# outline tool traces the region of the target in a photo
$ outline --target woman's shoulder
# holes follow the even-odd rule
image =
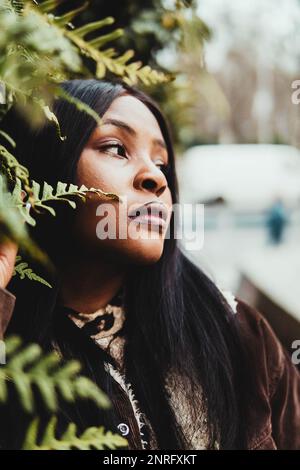
[[[256,389],[253,396],[254,404],[252,414],[252,431],[256,430],[252,435],[250,448],[268,448],[262,446],[273,445],[269,448],[287,449],[300,449],[300,372],[293,363],[289,353],[281,343],[269,323],[259,311],[240,299],[234,297],[235,304],[231,303],[235,320],[240,332],[243,343],[249,352],[251,373],[255,376]],[[262,432],[256,432],[259,428]]]
[[[284,363],[287,359],[287,354],[283,346],[270,325],[261,312],[230,292],[219,289],[230,308],[235,322],[238,328],[241,338],[246,350],[248,350],[253,366],[259,368],[260,375],[268,376],[268,386],[272,395],[272,390],[276,385],[276,381],[280,376]]]
[[[279,376],[285,362],[289,357],[286,350],[273,330],[270,324],[260,311],[245,302],[241,299],[237,298],[236,317],[237,322],[240,328],[241,333],[253,351],[260,356],[260,363],[264,356],[264,364],[274,382]]]
[[[260,311],[250,305],[238,297],[234,297],[235,307],[234,313],[239,330],[242,336],[243,341],[252,355],[253,361],[257,361],[256,367],[263,369],[268,376],[269,393],[271,397],[276,387],[276,384],[280,378],[287,361],[291,362],[290,356],[276,335],[270,324]],[[295,367],[295,372],[297,371]]]
[[[280,342],[269,323],[260,311],[230,292],[231,291],[220,290],[227,303],[229,305],[241,332],[245,335],[248,340],[254,343],[261,342],[263,346],[269,350],[269,353],[275,352],[277,353],[279,362],[283,359],[283,348]]]

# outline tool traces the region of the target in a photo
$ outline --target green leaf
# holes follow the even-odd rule
[[[67,138],[64,136],[62,136],[60,126],[57,118],[55,114],[50,110],[49,106],[47,106],[43,104],[41,104],[43,110],[46,117],[48,121],[52,122],[55,124],[60,140],[64,141]]]
[[[26,218],[28,214],[22,214],[19,209],[23,203],[21,199],[20,183],[17,179],[16,187],[12,195],[7,189],[6,181],[3,175],[0,174],[0,238],[2,241],[11,240],[18,244],[21,249],[34,259],[45,264],[47,262],[48,258],[31,239],[24,223],[24,218]]]
[[[89,2],[85,2],[83,5],[59,17],[54,17],[53,20],[56,25],[60,27],[64,27],[70,23],[76,16],[87,8],[89,4]]]
[[[15,180],[18,178],[25,184],[29,184],[29,173],[26,167],[20,164],[16,158],[2,145],[0,143],[0,166],[4,169],[8,169],[12,179]]]
[[[74,360],[64,362],[56,352],[52,352],[44,354],[40,346],[36,344],[30,344],[21,348],[21,339],[14,337],[6,338],[6,345],[7,363],[0,368],[0,402],[5,403],[9,398],[8,391],[9,393],[8,384],[13,385],[16,391],[23,409],[28,413],[34,413],[35,409],[34,395],[33,390],[38,393],[42,400],[46,409],[52,412],[57,412],[59,397],[71,403],[78,399],[91,400],[100,407],[107,408],[111,405],[108,398],[96,384],[86,377],[80,375],[81,366],[79,362]]]
[[[60,182],[57,183],[56,192],[54,188],[46,182],[44,182],[42,191],[40,184],[32,180],[32,185],[31,189],[32,193],[32,208],[36,210],[41,209],[48,211],[53,215],[55,215],[54,209],[47,204],[53,201],[59,201],[67,203],[73,208],[76,208],[76,202],[69,198],[78,197],[84,201],[89,192],[95,194],[99,197],[104,197],[122,202],[119,196],[113,193],[105,192],[98,188],[88,188],[83,185],[79,187],[73,184],[67,184]]]
[[[39,8],[43,13],[47,13],[54,10],[55,9],[62,3],[66,0],[46,0],[38,4]]]
[[[107,18],[90,23],[87,24],[79,28],[76,28],[73,32],[77,37],[81,37],[82,38],[86,35],[103,27],[109,25],[113,24],[115,20],[111,17],[107,17]]]
[[[23,450],[93,450],[91,449],[103,450],[107,448],[113,450],[119,447],[127,447],[127,440],[118,434],[113,434],[111,431],[105,432],[104,427],[92,427],[88,428],[79,436],[77,436],[77,428],[74,423],[70,423],[60,439],[56,438],[55,435],[57,424],[57,418],[54,414],[51,418],[44,429],[42,429],[43,433],[41,438],[38,443],[38,436],[40,432],[39,427],[40,425],[39,418],[35,418],[30,424],[28,428],[23,446]]]
[[[124,32],[123,30],[119,28],[114,31],[110,33],[99,37],[88,42],[93,47],[97,49],[101,48],[102,46],[108,42],[114,41],[122,36],[123,36]]]
[[[14,270],[13,275],[14,276],[18,274],[20,278],[21,279],[25,279],[26,277],[31,280],[38,282],[50,288],[52,288],[51,284],[49,283],[44,279],[32,271],[32,269],[28,267],[28,263],[26,262],[22,262],[21,260],[21,256],[17,256],[16,259],[16,263],[19,263],[14,266]]]
[[[18,13],[16,14],[21,14],[23,10],[24,6],[24,1],[18,0],[8,0],[10,1],[5,3],[10,3],[11,6],[14,12]]]

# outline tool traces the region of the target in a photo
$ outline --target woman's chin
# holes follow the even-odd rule
[[[159,261],[162,255],[163,251],[164,243],[162,239],[158,240],[144,239],[140,239],[138,240],[132,240],[129,247],[128,254],[132,262],[136,264],[145,265],[153,264]]]
[[[103,259],[110,260],[116,264],[125,265],[149,265],[158,262],[163,253],[164,245],[164,239],[148,239],[140,238],[138,239],[125,239],[103,240],[97,240],[92,251],[94,251],[94,255]]]

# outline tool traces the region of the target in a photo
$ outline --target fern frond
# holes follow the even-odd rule
[[[37,2],[40,10],[44,13],[48,13],[56,9],[57,7],[58,6],[66,0],[46,0],[42,2]]]
[[[21,180],[25,185],[29,185],[29,173],[26,167],[20,164],[16,158],[2,145],[0,143],[0,168],[3,169],[5,168],[8,169],[12,179],[16,180],[17,178]]]
[[[36,222],[34,218],[32,217],[30,213],[31,205],[30,203],[25,203],[23,202],[22,191],[22,184],[19,178],[17,178],[12,192],[10,196],[10,203],[11,207],[16,208],[24,221],[28,223],[30,225],[35,226]],[[29,193],[32,198],[32,191],[30,187],[29,189]]]
[[[168,75],[160,71],[152,69],[148,66],[143,66],[141,62],[137,61],[132,63],[128,63],[135,54],[130,50],[119,56],[115,50],[111,48],[104,50],[101,49],[109,42],[114,41],[123,35],[123,30],[119,28],[107,34],[99,36],[91,40],[85,38],[89,34],[114,23],[114,18],[109,17],[89,23],[81,27],[68,29],[66,27],[69,21],[86,8],[86,3],[82,7],[65,14],[61,17],[48,14],[55,9],[60,2],[59,0],[47,0],[39,4],[38,8],[43,14],[47,13],[47,21],[52,25],[57,27],[63,35],[71,41],[78,49],[79,53],[88,57],[95,61],[96,65],[96,76],[100,79],[104,77],[107,71],[122,77],[128,84],[135,84],[140,80],[146,85],[168,82],[174,78],[171,74]]]
[[[68,26],[73,28],[73,25],[70,23],[76,16],[87,8],[89,4],[89,2],[85,2],[82,6],[78,7],[78,8],[66,13],[63,15],[58,17],[54,16],[53,20],[56,25],[62,27]]]
[[[14,10],[17,14],[21,14],[23,12],[24,6],[24,1],[20,0],[10,0],[10,2]]]
[[[10,239],[19,245],[20,249],[27,253],[34,259],[44,264],[47,262],[47,257],[31,239],[24,223],[23,218],[18,210],[14,201],[14,197],[8,190],[6,184],[6,180],[4,176],[0,174],[0,238],[4,240]],[[21,190],[18,198],[21,200]],[[22,204],[22,202],[18,202],[18,204]]]
[[[61,81],[72,78],[79,73],[89,77],[90,71],[83,65],[82,56],[88,56],[96,63],[96,78],[102,78],[109,72],[123,78],[126,83],[133,84],[140,80],[146,85],[165,82],[174,78],[144,65],[137,61],[130,62],[134,55],[132,49],[120,55],[112,48],[105,48],[107,43],[114,41],[124,33],[121,29],[116,29],[111,32],[89,40],[86,36],[114,22],[112,16],[75,28],[69,22],[87,7],[87,3],[60,16],[55,15],[55,8],[64,0],[46,0],[39,3],[35,0],[29,1],[0,1],[7,6],[7,9],[0,9],[0,29],[4,31],[4,36],[0,48],[0,81],[6,86],[6,104],[0,107],[0,115],[4,115],[12,104],[17,103],[19,108],[30,121],[32,125],[39,125],[45,117],[54,123],[59,131],[59,125],[56,117],[51,110],[52,98],[57,95],[57,90]],[[87,105],[82,105],[82,110],[87,110]],[[97,119],[96,112],[93,116]]]
[[[18,274],[20,278],[20,279],[24,279],[26,277],[31,280],[38,282],[50,288],[52,288],[51,284],[49,283],[44,279],[35,273],[33,272],[31,268],[29,268],[28,263],[23,261],[22,260],[21,256],[17,256],[16,259],[16,263],[19,263],[14,266],[14,270],[13,275],[14,276]]]
[[[20,0],[4,0],[2,6],[1,4],[2,9],[3,7],[12,12],[19,14],[21,14],[23,10],[24,6],[24,1]]]
[[[141,62],[136,62],[128,63],[133,56],[133,51],[129,50],[119,57],[113,48],[105,50],[100,49],[108,42],[115,40],[123,35],[123,31],[118,29],[110,33],[88,41],[85,37],[90,32],[100,28],[107,24],[111,24],[113,19],[109,17],[106,19],[88,24],[84,26],[70,31],[65,30],[64,33],[78,48],[82,53],[95,61],[96,65],[96,76],[100,79],[104,77],[107,71],[109,71],[116,75],[123,77],[123,80],[129,84],[135,84],[140,80],[146,85],[161,83],[171,81],[173,77],[162,72],[152,69],[148,66],[142,66]]]
[[[74,360],[63,362],[56,352],[44,354],[39,345],[33,344],[21,347],[21,339],[14,337],[6,339],[7,364],[0,368],[0,402],[5,403],[8,399],[9,394],[8,389],[8,383],[12,384],[16,391],[23,409],[29,413],[33,413],[35,408],[34,393],[33,389],[39,394],[43,401],[46,408],[51,412],[57,412],[59,397],[69,402],[74,402],[77,398],[89,399],[102,408],[109,408],[110,402],[106,395],[98,388],[96,384],[86,377],[79,375],[81,367],[79,362]]]
[[[83,38],[88,34],[109,25],[113,24],[115,20],[114,19],[113,17],[106,17],[106,18],[86,24],[86,25],[76,28],[74,31],[77,37]]]
[[[41,108],[42,109],[45,116],[48,121],[54,123],[55,126],[57,131],[58,136],[61,141],[65,141],[66,140],[66,136],[62,136],[59,122],[56,115],[54,113],[44,101],[45,100],[39,99],[35,99],[35,101]]]
[[[32,188],[33,200],[34,208],[42,208],[47,210],[55,216],[55,212],[53,208],[46,204],[52,201],[63,201],[69,204],[72,208],[76,208],[76,202],[68,198],[71,197],[76,196],[83,200],[85,200],[88,193],[93,193],[101,197],[106,197],[115,200],[120,201],[120,197],[113,193],[105,192],[100,189],[92,188],[87,188],[86,186],[82,185],[79,187],[73,184],[67,184],[62,182],[58,182],[57,185],[56,190],[50,185],[48,183],[44,182],[42,191],[39,183],[32,181]]]
[[[46,182],[43,183],[43,187],[34,180],[29,188],[29,194],[30,196],[28,202],[23,202],[21,181],[17,178],[10,200],[10,205],[18,210],[20,214],[27,223],[33,226],[36,226],[36,221],[32,215],[32,210],[38,211],[40,210],[44,210],[55,216],[56,214],[54,208],[49,205],[48,204],[54,201],[59,201],[67,203],[74,209],[76,208],[76,202],[71,198],[78,197],[85,201],[89,193],[95,194],[99,197],[103,197],[122,202],[119,196],[113,193],[105,192],[100,189],[92,188],[88,188],[83,185],[79,188],[77,185],[58,182],[55,191],[53,187]]]
[[[57,417],[53,416],[49,421],[44,430],[41,438],[39,440],[39,418],[35,418],[31,423],[28,428],[23,446],[23,450],[86,450],[96,449],[99,450],[109,449],[113,450],[119,447],[125,447],[128,445],[127,440],[118,434],[113,434],[111,431],[105,432],[104,427],[92,427],[88,428],[79,436],[77,436],[77,428],[74,423],[70,423],[61,438],[57,438],[55,435],[57,423]]]

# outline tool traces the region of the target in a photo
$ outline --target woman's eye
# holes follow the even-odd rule
[[[126,151],[124,146],[120,144],[115,143],[113,144],[109,144],[101,146],[100,149],[101,150],[108,153],[117,155],[118,156],[126,157]]]

